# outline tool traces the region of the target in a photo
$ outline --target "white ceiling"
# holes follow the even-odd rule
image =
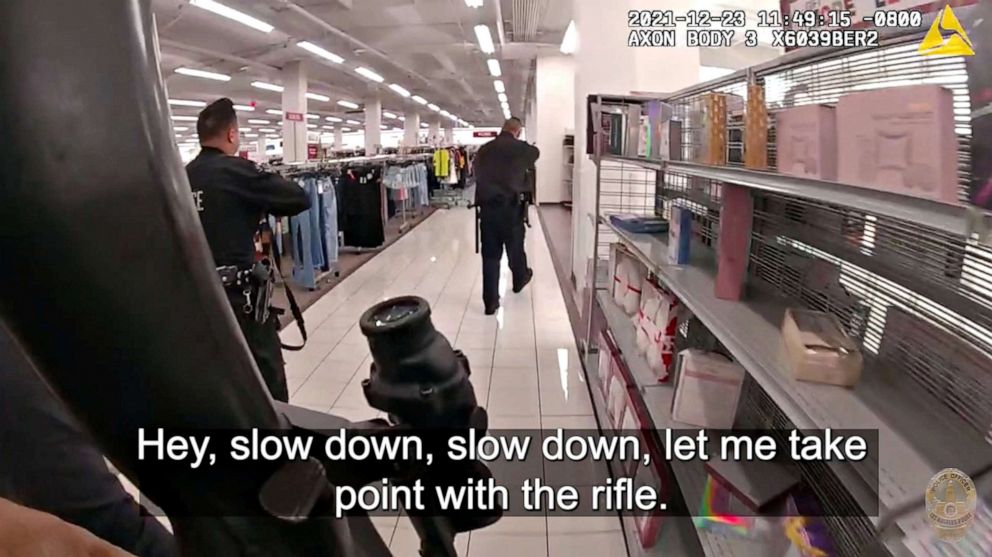
[[[389,83],[396,83],[475,125],[496,125],[504,119],[486,63],[487,56],[479,48],[473,28],[478,24],[488,24],[496,42],[495,58],[500,60],[512,112],[521,113],[533,54],[552,47],[556,51],[571,17],[570,0],[485,0],[482,9],[469,8],[463,0],[293,0],[219,0],[224,4],[276,27],[271,33],[264,33],[189,4],[187,0],[152,0],[162,53],[162,64],[170,98],[207,101],[226,95],[239,104],[258,104],[255,113],[241,112],[243,123],[250,117],[268,119],[278,126],[281,117],[263,114],[266,109],[280,109],[282,95],[249,86],[256,79],[280,84],[280,69],[294,60],[306,60],[310,91],[332,97],[330,102],[308,101],[309,113],[362,120],[361,110],[350,113],[335,104],[340,98],[360,103],[369,95],[373,83],[353,72],[356,67],[366,66],[386,78],[378,87],[384,110],[400,114],[417,111],[426,116],[434,113],[387,89]],[[231,82],[217,82],[173,73],[181,65],[232,75]],[[341,65],[325,61],[295,46],[305,39],[346,59]],[[175,114],[194,115],[198,108],[172,107]],[[403,125],[385,118],[383,124]]]

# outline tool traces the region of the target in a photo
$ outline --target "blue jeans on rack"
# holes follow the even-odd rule
[[[320,225],[320,217],[317,181],[308,177],[299,182],[311,200],[311,208],[291,218],[290,223],[293,242],[293,255],[294,263],[292,275],[295,282],[300,286],[311,289],[316,289],[317,269],[324,267],[324,257],[322,241],[322,229]]]
[[[324,185],[322,197],[323,201],[323,219],[324,225],[323,229],[325,253],[325,259],[328,269],[338,261],[339,252],[338,241],[337,202],[335,188],[332,180],[327,180]]]

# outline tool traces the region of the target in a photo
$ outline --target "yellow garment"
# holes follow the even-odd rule
[[[450,162],[449,157],[449,153],[447,149],[440,149],[435,152],[433,157],[435,177],[446,177],[449,173],[449,166]]]

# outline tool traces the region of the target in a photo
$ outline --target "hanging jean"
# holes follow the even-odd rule
[[[324,259],[322,243],[322,232],[320,224],[319,198],[315,179],[307,178],[299,181],[301,185],[311,200],[311,209],[291,218],[291,231],[293,239],[293,255],[294,259],[293,276],[295,282],[300,286],[315,290],[317,270],[324,266]]]
[[[277,250],[280,254],[284,253],[283,249],[282,234],[281,230],[278,226],[277,218],[269,214],[268,219],[268,223],[270,228],[272,232],[273,240],[276,246]]]
[[[325,256],[328,271],[338,260],[338,224],[337,219],[338,215],[335,188],[333,182],[328,178],[324,184],[322,198],[323,199],[324,243],[326,251]]]

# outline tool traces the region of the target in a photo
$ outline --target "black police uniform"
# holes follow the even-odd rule
[[[534,195],[527,174],[541,154],[538,148],[516,138],[511,133],[503,131],[497,138],[481,147],[475,158],[476,189],[475,202],[480,208],[481,248],[483,263],[483,300],[487,310],[495,308],[499,301],[498,287],[500,261],[505,247],[513,279],[513,289],[518,292],[529,279],[531,272],[528,266],[524,249],[526,205],[522,198]]]
[[[227,155],[215,148],[203,147],[201,152],[186,168],[195,204],[217,267],[233,266],[240,270],[249,270],[255,262],[254,238],[264,215],[292,216],[308,209],[311,202],[302,188],[276,174],[265,172],[249,160]],[[273,312],[264,323],[257,322],[253,314],[244,312],[246,301],[243,287],[228,288],[228,295],[248,345],[273,398],[287,403],[288,392],[277,317]]]

